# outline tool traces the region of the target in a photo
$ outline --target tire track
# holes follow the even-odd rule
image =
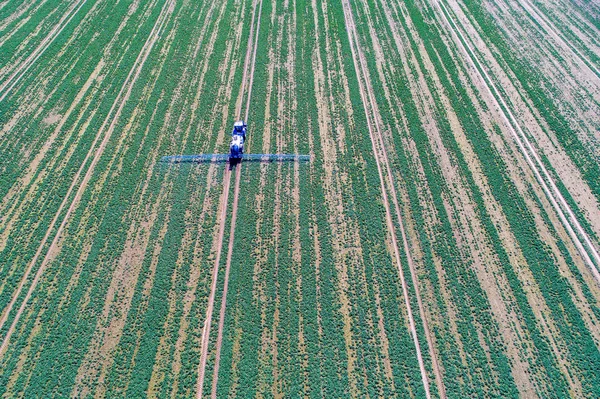
[[[217,240],[217,251],[213,271],[213,275],[209,300],[202,334],[201,347],[201,356],[199,368],[199,375],[197,385],[197,398],[203,398],[203,387],[208,350],[209,337],[212,320],[212,316],[217,285],[218,268],[222,251],[222,245],[224,234],[229,190],[231,178],[231,173],[226,166],[223,181],[224,185],[220,203],[219,230],[219,234]]]
[[[222,343],[228,286],[231,262],[234,245],[235,229],[236,225],[238,205],[241,175],[241,163],[236,169],[234,195],[233,199],[231,223],[225,274],[224,286],[221,305],[217,340],[215,366],[213,373],[213,379],[211,397],[216,399],[217,395],[218,374],[220,363],[220,356]],[[247,121],[249,116],[250,104],[258,42],[260,27],[260,20],[262,13],[262,0],[260,0],[254,44],[253,49],[252,65],[251,65],[246,106],[244,121]],[[245,144],[245,152],[249,151],[249,139]],[[237,114],[241,116],[241,110]]]
[[[115,128],[116,124],[146,61],[155,43],[159,36],[168,14],[172,12],[175,0],[165,1],[165,3],[149,36],[145,43],[104,121],[76,175],[45,235],[34,257],[30,263],[8,307],[4,309],[0,323],[0,329],[3,328],[32,270],[43,251],[66,204],[76,186],[79,179],[101,136],[108,124],[108,127],[100,144],[96,150],[89,166],[65,215],[62,220],[37,272],[25,297],[0,347],[0,358],[4,355],[11,337],[23,311],[46,267],[58,249],[58,242],[71,214],[76,208],[98,162]],[[111,121],[111,116],[120,101],[119,106]]]
[[[558,189],[552,178],[539,157],[533,146],[521,128],[518,122],[478,58],[458,27],[457,22],[453,20],[445,5],[440,0],[433,1],[437,6],[443,24],[447,26],[456,44],[465,55],[465,59],[476,72],[498,110],[535,177],[552,205],[580,254],[596,280],[600,285],[600,272],[597,265],[600,265],[600,256],[587,234],[583,229],[572,210]]]
[[[384,176],[383,167],[387,172],[387,184],[390,190],[405,253],[411,276],[431,358],[433,371],[440,396],[445,397],[443,382],[436,357],[423,306],[419,291],[415,268],[412,258],[402,218],[385,145],[378,119],[378,111],[372,88],[357,34],[351,6],[349,0],[343,1],[345,23],[362,100],[374,154],[380,179],[383,201],[386,212],[386,220],[390,233],[395,258],[402,286],[409,321],[409,325],[416,351],[426,397],[431,399],[430,387],[421,351],[409,298],[407,285],[401,264],[401,259],[394,224],[392,217]]]
[[[231,171],[226,166],[224,174],[224,190],[222,195],[219,231],[217,250],[213,272],[211,291],[202,335],[201,348],[202,347],[197,386],[197,398],[202,398],[210,334],[217,284],[218,270],[221,256],[227,212],[228,199],[231,182]],[[249,115],[249,110],[256,57],[256,53],[262,8],[262,0],[255,0],[254,5],[245,61],[240,95],[236,105],[236,115],[237,119],[241,118],[244,94],[247,86],[248,92],[246,99],[245,122]],[[216,387],[220,356],[224,316],[226,305],[226,299],[233,245],[241,176],[241,164],[236,168],[229,244],[226,265],[224,288],[220,312],[219,331],[217,341],[215,367],[213,377],[213,396],[216,396]],[[249,147],[247,141],[245,147],[246,152]],[[256,33],[253,32],[256,20]],[[256,15],[257,7],[259,7],[257,17]],[[252,58],[249,71],[250,58]],[[253,35],[255,37],[253,46]]]
[[[238,203],[240,183],[240,166],[236,169],[234,195],[233,199],[232,214],[228,252],[227,255],[225,272],[223,293],[221,302],[221,306],[219,316],[218,334],[217,336],[215,364],[214,368],[211,394],[211,398],[216,398],[217,394],[218,375],[220,364],[220,357],[222,342],[227,295],[231,261],[233,249],[234,241],[235,226],[237,218]]]
[[[215,261],[215,267],[213,267],[211,288],[209,298],[207,305],[207,312],[205,318],[205,323],[202,330],[201,351],[201,360],[198,368],[199,380],[205,378],[203,377],[207,354],[208,339],[209,337],[204,334],[208,334],[212,320],[212,315],[214,304],[216,285],[216,281],[220,259],[222,248],[223,235],[221,231],[224,227],[225,217],[221,215],[225,212],[222,208],[227,206],[230,181],[230,172],[227,167],[224,173],[223,184],[227,186],[222,195],[218,207],[221,211],[219,214],[219,235],[215,242],[217,254],[216,256],[219,261]],[[225,94],[219,92],[218,95],[223,95],[230,99],[232,94],[230,89],[236,69],[232,68],[227,81],[225,90]],[[206,183],[206,196],[210,188],[212,177],[216,171],[216,166],[211,164]],[[232,48],[237,44],[229,45],[229,54],[225,59],[224,63],[227,64],[231,61],[229,57],[234,57]],[[246,60],[243,67],[243,77],[242,86],[244,88],[248,55],[247,49]],[[219,137],[216,141],[213,151],[216,151],[219,144],[224,139],[220,132]],[[194,110],[196,109],[201,93],[199,90],[198,96],[195,100]],[[223,121],[223,125],[220,130],[221,133],[225,128],[226,121],[224,116]],[[206,64],[202,74],[205,75],[209,64]],[[236,37],[236,41],[241,39],[241,30]],[[199,390],[198,381],[195,388],[197,396]],[[239,104],[241,100],[239,98],[235,104]],[[219,112],[218,108],[214,108],[214,112]],[[221,110],[225,116],[226,109]],[[250,36],[248,42],[248,48],[250,41]],[[227,195],[227,197],[222,196]]]
[[[3,93],[0,97],[0,102],[3,101],[10,92],[23,77],[31,67],[43,54],[60,34],[88,0],[79,0],[61,19],[59,22],[34,51],[10,76],[0,87],[0,93]]]
[[[588,68],[588,69],[597,80],[600,80],[600,72],[589,59],[578,50],[573,44],[568,41],[554,25],[551,21],[549,21],[546,17],[534,4],[529,2],[529,0],[524,0],[519,3],[521,6],[531,17],[538,24],[551,36],[559,43],[570,50],[575,57],[579,60],[580,65]]]

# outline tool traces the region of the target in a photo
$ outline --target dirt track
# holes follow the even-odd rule
[[[128,75],[102,126],[99,130],[91,147],[66,194],[39,247],[34,257],[30,263],[11,301],[5,310],[0,321],[0,329],[4,326],[33,268],[37,262],[58,221],[90,158],[94,154],[91,162],[63,218],[49,247],[45,252],[45,256],[17,313],[0,347],[0,357],[4,354],[17,323],[46,267],[57,250],[59,240],[72,212],[76,209],[83,193],[94,171],[95,166],[102,155],[107,144],[116,126],[117,121],[131,93],[133,87],[140,74],[144,64],[149,55],[172,8],[166,6],[173,3],[173,1],[165,3],[146,42]],[[95,152],[93,151],[103,132],[105,132],[102,140]],[[113,112],[119,103],[118,109],[112,118]],[[104,130],[110,121],[109,130]]]
[[[236,169],[234,195],[233,200],[231,222],[228,252],[226,262],[225,278],[220,312],[217,341],[215,362],[211,395],[212,399],[217,397],[218,374],[220,363],[220,356],[222,343],[224,323],[228,288],[230,270],[234,243],[240,186],[241,174],[241,163]],[[260,0],[255,37],[253,48],[253,53],[249,79],[248,90],[244,120],[248,121],[250,107],[252,87],[260,26],[260,18],[262,14],[262,0]],[[245,151],[249,151],[249,141],[247,141],[245,147]],[[238,113],[241,117],[241,109]]]
[[[344,5],[344,14],[352,55],[368,125],[369,132],[380,178],[383,201],[386,211],[386,220],[391,238],[394,255],[402,285],[404,299],[408,314],[410,331],[413,338],[424,387],[427,398],[431,397],[428,378],[423,359],[408,295],[408,290],[402,267],[395,229],[390,208],[390,202],[388,198],[386,184],[388,184],[402,236],[404,250],[406,254],[409,267],[426,336],[437,385],[441,397],[446,397],[438,365],[419,292],[415,269],[410,253],[410,249],[404,228],[393,178],[389,165],[385,144],[383,139],[379,122],[377,108],[364,59],[357,36],[354,20],[350,3],[345,0]],[[384,179],[383,167],[387,173]]]
[[[201,345],[201,356],[198,375],[197,390],[197,398],[202,398],[211,327],[217,284],[218,270],[221,258],[225,226],[227,218],[227,210],[228,198],[231,182],[231,172],[227,167],[225,171],[223,193],[221,203],[221,210],[219,220],[219,235],[217,239],[216,255],[212,277],[211,291],[207,307],[206,317],[203,329]],[[258,35],[260,27],[260,19],[262,8],[262,0],[255,2],[244,65],[241,91],[236,106],[236,118],[241,119],[244,94],[247,87],[248,92],[245,107],[245,121],[247,121],[249,114],[252,86],[258,41]],[[235,168],[235,181],[229,241],[224,284],[219,321],[215,365],[213,377],[212,396],[216,398],[216,392],[225,313],[229,274],[234,243],[235,232],[241,175],[241,164]],[[246,142],[245,151],[249,149],[248,142]],[[255,11],[259,6],[257,18]],[[256,21],[256,33],[254,27]],[[255,37],[254,44],[252,38]]]
[[[225,228],[225,222],[227,218],[227,208],[229,191],[231,178],[231,174],[228,168],[225,168],[223,183],[223,192],[220,203],[219,230],[219,234],[217,238],[217,244],[214,270],[213,272],[210,297],[208,302],[206,316],[203,329],[201,345],[201,356],[199,368],[197,387],[197,397],[201,398],[202,396],[206,362],[208,353],[208,346],[215,298],[217,285],[218,268],[222,251],[222,246]]]

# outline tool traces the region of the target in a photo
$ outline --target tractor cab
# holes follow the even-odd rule
[[[232,131],[232,136],[242,136],[245,141],[246,135],[246,128],[247,126],[244,121],[236,121],[234,124],[233,133]]]

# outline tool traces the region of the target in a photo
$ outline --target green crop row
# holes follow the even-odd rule
[[[83,356],[86,346],[81,343],[86,341],[84,332],[89,331],[90,326],[94,326],[92,319],[85,323],[80,319],[79,311],[80,300],[86,296],[89,285],[84,283],[100,276],[88,269],[91,265],[109,263],[107,258],[103,251],[107,250],[112,252],[118,250],[118,237],[123,234],[123,229],[114,221],[118,216],[118,209],[125,204],[119,203],[120,195],[113,195],[114,201],[107,203],[103,202],[101,206],[95,209],[95,216],[105,215],[105,217],[92,217],[92,226],[99,226],[99,231],[96,237],[98,245],[92,246],[91,252],[78,281],[80,284],[74,287],[66,310],[61,314],[61,318],[57,320],[55,314],[44,314],[42,327],[49,334],[54,334],[62,329],[60,336],[65,336],[65,327],[71,334],[71,340],[78,342],[77,348],[78,352],[70,357],[74,363]],[[59,265],[57,273],[68,273],[57,280],[63,287],[56,294],[64,294],[69,278],[69,271],[73,272],[73,267],[78,263],[73,261],[73,253],[81,252],[83,243],[79,239],[74,242],[65,244],[66,249],[56,261]],[[63,357],[55,355],[61,350],[60,345],[71,345],[70,340],[54,339],[50,348],[43,352],[31,372],[34,375],[45,368],[55,370],[57,366],[52,364],[58,361]],[[28,387],[31,392],[42,392],[49,381],[39,378],[32,378]],[[71,226],[67,231],[67,235],[72,234],[76,236],[78,225],[81,221],[83,211],[80,207],[78,211],[73,217]],[[100,284],[91,285],[97,296],[111,280],[104,278]],[[66,377],[77,370],[71,362],[61,366],[70,368],[62,372]],[[93,197],[89,190],[84,193],[83,203],[91,201]],[[100,168],[108,166],[106,158],[98,164]],[[52,298],[60,304],[61,296]],[[61,257],[66,258],[65,264],[61,264]],[[42,282],[41,285],[41,292],[46,292]],[[100,309],[102,304],[91,303]],[[92,307],[92,314],[96,310]],[[67,387],[61,385],[62,390]],[[48,275],[49,281],[53,280]],[[40,291],[36,291],[36,296]]]
[[[553,93],[560,90],[544,74],[539,72],[537,66],[517,51],[489,13],[479,3],[465,0],[464,5],[467,15],[480,26],[483,33],[483,39],[498,49],[497,59],[503,68],[511,71],[541,117],[545,121],[565,152],[579,170],[583,178],[596,198],[600,200],[600,165],[594,152],[582,139],[577,126],[573,126],[569,121],[564,110],[572,105],[564,101],[560,101]],[[552,174],[562,195],[576,215],[579,222],[590,237],[599,240],[573,198],[561,182],[549,161],[542,152],[537,152],[545,166]],[[557,54],[556,59],[562,59]]]
[[[165,26],[165,31],[174,30],[179,33],[172,43],[167,41],[170,50],[159,57],[149,57],[139,82],[134,86],[130,102],[145,101],[144,105],[157,104],[156,114],[147,111],[136,125],[137,129],[126,140],[127,146],[119,151],[120,133],[115,133],[97,167],[96,172],[90,183],[89,188],[101,181],[104,172],[109,171],[108,180],[99,193],[94,193],[92,189],[85,190],[81,203],[89,206],[78,208],[65,232],[67,239],[59,256],[49,269],[40,283],[31,302],[37,304],[36,312],[42,310],[39,306],[62,309],[58,313],[42,312],[42,332],[37,335],[30,350],[36,357],[35,367],[18,376],[17,386],[31,393],[61,392],[68,396],[73,386],[74,379],[98,322],[115,262],[123,251],[128,227],[127,218],[133,204],[130,199],[137,193],[152,163],[148,156],[154,151],[160,153],[175,150],[162,129],[176,132],[175,126],[163,126],[168,103],[160,98],[174,91],[179,71],[187,64],[186,56],[195,45],[189,31],[172,26],[172,22]],[[166,222],[171,226],[161,245],[165,246],[159,258],[154,284],[156,290],[165,290],[177,253],[169,244],[176,247],[182,233],[181,216],[190,195],[194,191],[197,175],[184,174],[174,181],[174,215],[159,213],[151,238],[145,264],[149,265],[153,254],[151,250],[161,243],[156,242],[157,233]],[[83,251],[83,243],[78,232],[85,228],[85,222],[94,242],[79,276],[73,275],[77,254]],[[157,168],[152,175],[145,204],[152,204],[165,183],[164,170]],[[147,373],[152,371],[152,366],[139,373],[135,370],[129,389],[139,392],[148,381]],[[142,320],[157,320],[156,331],[160,331],[164,324],[157,321],[164,314],[159,305],[138,316]],[[180,23],[184,26],[191,26],[200,9],[187,10],[177,7],[175,14],[187,16]],[[124,132],[126,119],[133,113],[134,107],[126,105],[115,132]],[[152,356],[152,345],[158,345],[149,328],[145,341],[151,350],[142,352],[140,356]],[[32,326],[27,325],[13,348],[24,348],[19,342],[27,342]],[[192,134],[184,148],[188,151],[201,143],[202,138]],[[189,87],[185,97],[189,109],[195,94],[194,87]],[[19,357],[19,350],[9,360],[10,366],[2,369],[13,370]],[[47,380],[42,374],[44,369],[64,378]],[[152,292],[150,304],[164,300],[163,296]],[[156,87],[150,98],[144,93],[145,87]],[[184,279],[188,262],[177,273]],[[66,288],[71,277],[77,277],[75,286]],[[185,370],[195,370],[195,364],[185,363]],[[138,309],[139,301],[134,298],[131,309]],[[120,385],[116,383],[109,388],[119,392]],[[120,171],[115,160],[124,160]],[[182,321],[175,316],[173,328]],[[65,354],[69,355],[69,362],[61,362]],[[69,296],[66,304],[62,297],[65,292]],[[98,202],[98,198],[111,198],[111,200]],[[163,54],[157,47],[152,54]],[[87,211],[94,216],[86,220]],[[57,289],[44,290],[57,284]],[[70,337],[66,341],[57,337]],[[179,52],[186,48],[186,55]],[[202,27],[198,26],[196,36]]]
[[[423,131],[405,78],[388,70],[384,73],[389,74],[388,89],[396,93],[399,102],[406,111],[410,136],[415,142],[421,164],[425,169],[428,182],[416,184],[429,189],[437,209],[437,218],[447,224],[438,227],[433,237],[423,227],[426,223],[418,206],[420,199],[414,184],[407,185],[416,223],[420,231],[420,241],[424,248],[429,271],[427,279],[431,279],[435,288],[438,280],[430,253],[436,253],[442,261],[446,278],[451,280],[450,286],[459,311],[467,321],[474,309],[481,309],[476,319],[458,326],[463,345],[476,345],[467,350],[468,355],[476,357],[466,363],[473,368],[467,374],[471,379],[478,374],[477,369],[490,371],[486,357],[489,350],[495,348],[495,368],[502,383],[495,389],[496,395],[503,397],[517,395],[501,340],[497,339],[497,329],[483,292],[477,282],[477,278],[470,270],[469,261],[456,247],[452,229],[448,223],[450,215],[446,214],[440,193],[446,191],[450,199],[453,195],[438,172],[439,168],[433,156],[434,152]],[[437,73],[450,94],[450,100],[467,132],[484,132],[483,124],[475,118],[476,112],[472,104],[467,103],[468,94],[459,88],[463,85],[458,79],[458,74],[445,71],[454,72],[453,61],[440,37],[441,33],[432,29],[431,24],[425,24],[423,7],[418,8],[406,2],[409,15],[423,39],[429,56],[433,60]],[[426,76],[427,82],[435,97],[438,113],[436,117],[446,148],[451,149],[469,181],[479,208],[480,215],[494,243],[495,250],[505,266],[509,266],[508,257],[499,240],[496,230],[485,210],[480,192],[475,185],[457,144],[451,134],[451,129],[444,115],[444,109],[431,78]],[[467,382],[460,378],[465,374],[461,360],[456,358],[452,352],[457,346],[451,342],[445,344],[447,332],[438,337],[439,347],[450,349],[440,355],[445,370],[448,394],[461,397],[481,394],[491,395],[490,386],[496,386],[496,380],[482,374],[484,380],[479,383],[473,382],[472,388],[460,387]],[[554,378],[558,372],[556,360],[532,323],[533,337],[544,364],[554,364],[550,379],[556,384],[565,384],[562,377]],[[401,151],[398,151],[398,168],[405,181],[413,182],[418,181],[418,171],[411,168]],[[512,282],[524,313],[533,316],[514,274],[507,272]],[[488,330],[485,348],[470,337],[470,330],[481,324]],[[492,151],[489,142],[485,145],[479,141],[473,146],[486,155],[499,158],[498,153]],[[383,118],[388,118],[390,110],[394,110],[397,104],[386,104],[381,97],[380,108]],[[386,23],[382,23],[375,27],[380,39],[391,34]],[[361,36],[367,43],[370,36],[367,24],[363,22],[357,25],[362,28]],[[412,46],[418,59],[420,70],[426,70],[414,41]],[[395,137],[396,149],[402,148],[404,142],[399,134]],[[554,395],[559,394],[565,385],[557,385],[549,391]],[[374,57],[366,57],[371,61],[370,70],[375,71]],[[581,363],[594,362],[589,351],[587,357]],[[572,270],[576,270],[568,255],[564,253]],[[503,203],[507,208],[513,204],[511,198]],[[399,57],[390,56],[385,61],[390,63]],[[383,93],[383,87],[375,87],[375,93]],[[391,52],[392,43],[384,47],[386,52]],[[395,71],[401,71],[403,66],[397,65]],[[402,28],[408,33],[408,27],[403,23]],[[390,118],[389,126],[395,126],[394,121]],[[439,303],[440,308],[444,313],[444,303]],[[386,19],[379,11],[380,21]],[[478,362],[483,362],[483,369],[477,366]],[[490,158],[486,156],[485,161],[489,166]],[[468,267],[460,271],[461,264]],[[588,299],[593,302],[592,297],[586,293]],[[378,12],[370,9],[371,15]],[[425,13],[427,19],[433,15]],[[506,170],[501,166],[496,170]],[[574,272],[580,280],[582,276]],[[515,193],[515,189],[506,191]],[[411,72],[415,74],[414,65]],[[436,296],[440,302],[439,292]]]
[[[98,131],[108,113],[114,99],[100,96],[105,89],[93,92],[90,100],[95,108],[84,108],[81,120],[72,117],[68,122],[73,121],[72,125],[65,124],[65,129],[71,128],[82,132],[75,135],[69,135],[65,145],[75,148],[71,155],[71,148],[51,150],[47,156],[54,155],[53,161],[46,170],[39,169],[35,171],[36,177],[41,173],[46,174],[30,196],[24,189],[18,197],[23,209],[20,213],[12,216],[13,224],[0,262],[8,267],[2,267],[2,279],[5,283],[2,301],[6,304],[11,298],[18,283],[22,278],[26,268],[33,257],[39,245],[67,192],[68,188],[75,176],[76,172],[82,164]],[[104,83],[109,87],[122,85],[126,75],[125,69],[119,75],[107,76]],[[71,81],[77,73],[72,71],[67,78],[56,76],[56,85],[72,85]],[[141,33],[149,34],[152,24],[142,24],[139,28]],[[25,130],[27,133],[21,144],[26,146],[33,137],[27,137],[32,130]],[[97,48],[94,46],[84,47],[84,55],[88,51],[95,55]],[[9,163],[15,156],[8,147],[8,154],[4,158]],[[12,189],[17,177],[26,171],[21,169],[10,183]],[[127,54],[131,60],[126,62],[130,69],[136,57]],[[84,70],[91,71],[94,67],[80,60],[82,66],[88,65]],[[78,90],[72,89],[67,98],[72,100]],[[73,49],[72,53],[65,53],[68,60],[78,49]],[[127,7],[112,11],[120,11],[122,16],[126,11]],[[55,162],[57,157],[65,157],[63,162]],[[131,48],[139,51],[142,45]],[[94,31],[90,28],[89,34],[93,37]],[[29,288],[25,285],[22,296]],[[47,166],[44,159],[40,166]],[[35,274],[37,268],[34,268],[31,277]],[[112,23],[115,29],[119,25]],[[65,208],[60,216],[64,216]],[[27,124],[23,129],[28,129]],[[83,129],[87,122],[87,128]]]
[[[1,297],[7,301],[10,299],[13,289],[21,278],[25,269],[25,265],[31,260],[38,246],[67,191],[68,187],[85,156],[96,132],[101,122],[100,115],[108,112],[110,104],[104,103],[104,111],[95,109],[86,109],[81,121],[73,117],[65,124],[65,128],[80,129],[87,120],[91,118],[90,128],[78,135],[70,135],[64,145],[70,146],[78,146],[70,157],[67,148],[58,153],[52,148],[33,176],[38,177],[46,165],[47,159],[59,157],[65,157],[65,164],[50,164],[51,170],[45,170],[46,176],[35,190],[32,197],[28,197],[28,193],[24,190],[19,194],[18,203],[25,205],[21,214],[11,215],[14,223],[8,237],[7,244],[3,251],[2,263],[10,267],[3,268],[3,273],[2,277],[7,289]],[[17,155],[12,147],[2,148],[2,153],[7,155],[2,157],[7,166],[6,175],[9,179],[3,189],[4,193],[15,188],[16,180],[25,172],[24,168],[18,168]],[[26,133],[21,138],[20,129],[14,132],[18,146],[31,146],[35,137],[30,131],[36,132],[35,128],[26,125],[22,127]],[[70,81],[74,75],[68,75],[67,79],[58,78],[56,84],[71,85]],[[80,60],[83,70],[91,71],[94,67]],[[77,90],[72,90],[69,96],[75,96]],[[101,101],[97,96],[91,99]],[[41,148],[33,146],[32,150]],[[94,48],[84,49],[94,51]],[[127,11],[125,9],[115,11]],[[89,32],[90,36],[95,33]]]
[[[60,19],[71,9],[72,3],[67,3],[56,0],[44,2],[31,7],[18,18],[11,17],[21,2],[10,2],[7,6],[0,9],[0,21],[6,22],[4,29],[0,30],[0,37],[4,37],[9,36],[0,47],[0,69],[7,67],[19,59],[23,61],[53,32]],[[7,69],[1,81],[3,84],[16,68],[15,68]],[[83,17],[77,16],[69,23],[74,26]],[[83,8],[79,13],[85,14],[90,8],[89,6]],[[17,68],[22,63],[12,64]]]
[[[265,392],[276,382],[285,394],[336,397],[348,397],[353,381],[360,381],[356,395],[390,396],[394,391],[424,395],[413,343],[405,320],[399,316],[403,305],[397,271],[384,244],[387,236],[383,208],[380,202],[380,184],[366,127],[351,59],[329,62],[324,42],[316,44],[314,20],[315,12],[324,39],[325,17],[331,25],[326,27],[335,54],[338,45],[343,53],[349,53],[343,13],[332,5],[326,15],[306,2],[298,2],[296,6],[297,30],[291,33],[296,39],[295,91],[291,93],[299,105],[292,126],[274,132],[289,141],[287,151],[295,151],[289,143],[293,138],[298,140],[299,153],[308,151],[308,138],[312,136],[313,162],[299,166],[300,194],[299,198],[301,259],[299,265],[293,261],[290,250],[295,221],[292,215],[293,200],[281,194],[281,218],[277,225],[280,232],[276,242],[272,235],[275,225],[272,206],[266,205],[258,210],[254,199],[258,193],[258,177],[262,172],[266,181],[263,193],[265,204],[273,203],[275,184],[285,188],[293,184],[293,169],[291,165],[282,166],[270,165],[263,171],[257,167],[243,165],[243,190],[240,197],[235,249],[230,278],[218,390],[220,396],[246,397]],[[361,242],[344,244],[348,247],[356,246],[362,250],[358,263],[337,256],[334,243],[342,238],[331,226],[332,210],[326,205],[332,193],[323,186],[326,170],[320,135],[331,133],[319,130],[313,64],[315,50],[320,52],[324,70],[342,71],[349,79],[352,92],[352,115],[346,110],[342,80],[336,80],[322,88],[333,100],[331,134],[335,135],[343,128],[346,132],[346,141],[339,143],[348,152],[335,166],[335,174],[348,175],[350,179],[339,194],[344,200],[344,217],[348,227],[356,226]],[[389,342],[393,376],[391,382],[384,375],[380,342],[376,332],[378,317],[376,313],[375,285],[382,298],[383,323]],[[342,333],[344,328],[341,299],[341,277],[339,267],[346,268],[348,289],[343,293],[348,297],[352,347],[347,347]],[[264,97],[266,74],[257,69],[254,89],[260,94],[253,97],[253,104],[271,103],[271,111],[277,104],[276,92],[269,99]],[[265,107],[255,106],[252,113],[253,148],[259,146],[261,120],[274,116],[263,114]],[[261,354],[262,334],[269,336],[277,332],[277,363]],[[260,243],[267,256],[258,275],[254,273]],[[274,50],[281,63],[287,57],[285,38],[279,50]],[[298,347],[301,330],[304,338],[306,355],[302,355]],[[349,350],[354,353],[354,372],[348,372]],[[274,332],[272,324],[276,309],[279,309],[279,327]],[[276,75],[275,88],[279,80],[287,82],[288,76],[283,72]],[[319,259],[316,259],[315,239],[318,233]],[[273,43],[269,35],[259,43]],[[213,380],[205,380],[205,393]],[[259,58],[269,50],[259,48]],[[263,311],[266,315],[265,322],[260,318]],[[263,5],[263,13],[271,9]],[[259,231],[255,225],[260,217]],[[299,279],[302,287],[295,287]]]
[[[561,9],[550,7],[546,3],[537,1],[534,3],[541,15],[551,22],[557,29],[567,40],[569,46],[580,51],[591,61],[592,65],[597,67],[600,63],[600,56],[593,51],[573,30],[570,26],[580,27],[580,31],[589,38],[593,44],[593,32],[588,30],[584,27],[586,20],[598,29],[600,29],[600,19],[597,12],[600,8],[592,3],[587,3],[587,7],[596,7],[596,13],[584,8],[576,1],[570,2],[567,6]]]
[[[443,200],[452,198],[454,194],[442,174],[431,139],[423,128],[424,121],[419,118],[419,111],[409,87],[408,77],[401,73],[403,65],[394,65],[392,61],[400,57],[390,57],[386,61],[395,66],[395,73],[387,68],[388,79],[396,84],[387,86],[406,114],[407,130],[389,129],[398,133],[393,135],[395,154],[395,168],[406,183],[398,187],[403,191],[407,191],[412,213],[422,246],[427,274],[426,280],[431,279],[440,315],[446,314],[448,305],[452,306],[457,314],[456,326],[458,330],[458,336],[453,336],[447,320],[436,320],[442,327],[436,334],[440,353],[439,358],[445,370],[444,382],[449,396],[481,396],[484,391],[491,396],[515,396],[514,385],[502,343],[498,336],[497,324],[493,319],[488,301],[472,268],[470,256],[459,247],[450,221],[457,217],[447,211]],[[425,181],[421,181],[418,170],[409,161],[410,154],[402,151],[405,134],[414,142],[420,164],[423,169]],[[419,11],[407,3],[408,14],[426,44],[430,45],[432,38],[419,22],[422,17]],[[440,282],[433,259],[438,258],[444,271],[444,279],[452,296],[452,304],[446,304],[440,292]],[[382,97],[380,109],[385,122],[391,127],[397,124],[391,114],[395,109],[395,104],[387,104]],[[428,187],[428,195],[433,202],[434,216],[425,214],[429,211],[421,205],[425,199],[418,192],[417,187]],[[410,43],[419,64],[410,66],[412,74],[416,74],[416,68],[425,69],[416,44],[412,39]],[[457,356],[457,338],[467,357],[466,361]],[[373,78],[376,93],[383,92],[382,82]],[[397,22],[404,31],[408,33],[408,24],[402,19]],[[377,28],[379,38],[385,38],[383,24]],[[439,220],[437,224],[428,226],[426,219]],[[363,37],[370,37],[365,24],[358,24],[364,27]],[[442,131],[451,131],[442,122]],[[483,343],[477,335],[477,330],[485,339]],[[393,43],[389,43],[387,51],[392,52]],[[431,90],[435,93],[435,87],[428,81]],[[496,381],[501,381],[500,386],[495,388]],[[372,63],[371,70],[376,68]]]
[[[500,203],[527,260],[528,264],[544,293],[548,304],[557,310],[555,316],[559,325],[570,325],[573,321],[578,326],[578,339],[574,340],[572,334],[574,330],[562,330],[566,341],[572,349],[572,353],[585,358],[584,363],[594,364],[593,351],[586,350],[591,343],[589,333],[582,322],[580,312],[574,308],[571,298],[566,294],[570,289],[563,278],[557,277],[558,267],[551,254],[539,237],[531,214],[510,178],[506,174],[506,169],[500,156],[483,133],[483,125],[474,118],[475,111],[471,104],[464,102],[468,97],[457,78],[458,72],[448,74],[449,79],[454,80],[454,84],[445,84],[446,88],[463,126],[477,153],[496,200]],[[566,388],[557,368],[557,360],[551,360],[554,356],[545,342],[545,338],[535,328],[536,322],[522,287],[522,283],[518,281],[515,271],[510,268],[506,251],[501,246],[497,231],[485,210],[478,189],[471,182],[478,204],[478,210],[495,247],[497,253],[501,260],[522,314],[530,331],[536,349],[539,353],[541,363],[537,367],[544,365],[549,376],[543,383],[553,385],[548,394],[559,397],[566,393]],[[559,315],[558,308],[570,307],[569,316],[572,320],[562,324],[563,315]],[[446,57],[443,66],[453,72],[451,57]],[[576,269],[567,253],[563,253],[572,270]],[[558,303],[552,292],[562,292]],[[445,79],[440,63],[438,76]],[[452,139],[449,135],[446,141],[456,148],[456,143],[452,143]],[[553,289],[548,286],[548,281],[552,281]],[[441,45],[438,49],[439,54],[443,54]],[[435,60],[434,51],[429,55]],[[464,170],[469,171],[462,160]],[[457,150],[458,160],[462,157]]]

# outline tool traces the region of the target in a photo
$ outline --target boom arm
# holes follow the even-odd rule
[[[166,156],[162,157],[160,161],[163,163],[172,163],[176,164],[181,163],[216,163],[229,162],[230,154],[198,154],[194,155],[184,155]],[[311,155],[287,154],[244,154],[241,160],[248,162],[311,162]]]

